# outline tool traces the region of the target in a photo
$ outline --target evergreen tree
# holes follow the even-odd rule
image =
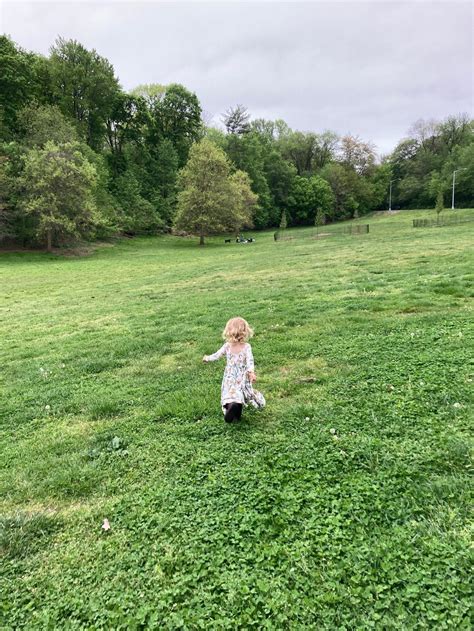
[[[246,108],[242,105],[238,105],[234,108],[229,108],[224,115],[222,119],[228,133],[233,134],[242,135],[249,132],[251,128],[249,121],[250,116]]]

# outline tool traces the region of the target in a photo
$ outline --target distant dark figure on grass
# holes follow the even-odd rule
[[[242,317],[235,317],[228,321],[223,332],[223,337],[226,341],[218,351],[211,355],[202,357],[205,363],[218,360],[225,355],[226,363],[221,389],[221,406],[226,422],[240,420],[243,406],[251,405],[259,410],[265,406],[265,398],[261,393],[253,389],[253,384],[256,380],[253,356],[251,346],[248,341],[254,332]]]
[[[236,238],[236,243],[251,243],[255,242],[255,239],[251,237],[246,237],[242,234],[239,234]]]

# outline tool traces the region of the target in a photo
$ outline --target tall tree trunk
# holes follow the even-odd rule
[[[204,236],[201,232],[200,237],[200,241],[199,245],[201,245],[201,246],[205,244],[204,240]]]
[[[52,252],[52,230],[50,229],[48,229],[47,234],[47,252]]]

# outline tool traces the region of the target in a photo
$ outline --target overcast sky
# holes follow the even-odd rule
[[[342,134],[350,132],[375,143],[380,153],[390,151],[414,121],[420,118],[440,118],[462,112],[473,114],[473,3],[456,1],[366,2],[99,2],[41,2],[0,0],[1,31],[8,34],[24,48],[46,54],[57,36],[76,39],[89,48],[94,48],[112,63],[123,87],[128,90],[141,83],[182,83],[197,94],[203,108],[217,121],[229,106],[244,104],[253,117],[282,118],[294,129],[317,131],[330,129]]]

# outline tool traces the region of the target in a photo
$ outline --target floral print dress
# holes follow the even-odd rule
[[[251,346],[247,343],[239,353],[235,353],[231,352],[229,344],[225,343],[217,352],[207,357],[207,361],[216,361],[225,355],[227,361],[221,388],[221,403],[224,413],[225,409],[224,406],[229,403],[234,402],[240,403],[244,405],[251,405],[256,408],[263,408],[265,405],[265,397],[258,391],[254,390],[248,373],[254,371],[254,361]]]

